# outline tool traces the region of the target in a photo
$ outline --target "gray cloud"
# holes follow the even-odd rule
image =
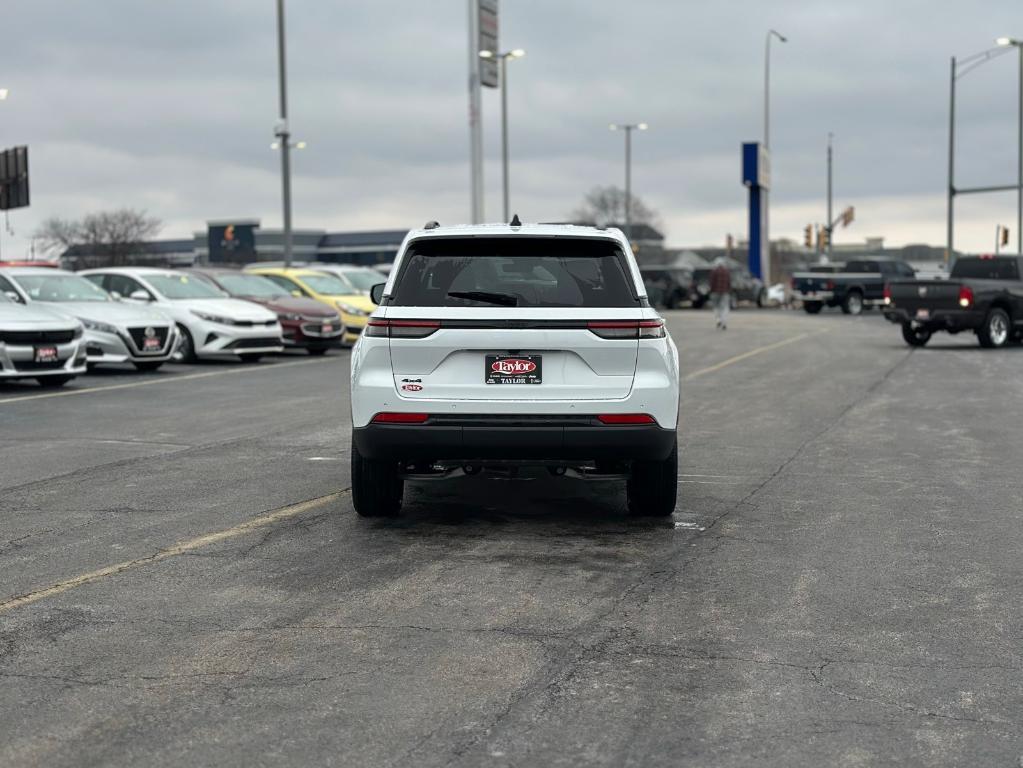
[[[739,143],[760,137],[764,31],[775,26],[791,39],[773,50],[773,233],[796,236],[808,216],[821,216],[826,133],[836,133],[836,190],[842,201],[858,204],[860,235],[886,234],[897,240],[943,240],[948,56],[981,50],[1000,34],[1019,34],[1017,2],[989,0],[979,7],[945,0],[846,3],[745,0],[722,2],[571,0],[503,0],[502,45],[527,48],[527,57],[510,65],[514,206],[528,218],[549,219],[565,216],[591,185],[621,182],[621,136],[606,130],[610,121],[646,120],[652,129],[635,140],[635,190],[660,210],[675,244],[716,241],[743,230],[744,191],[739,183]],[[10,215],[17,236],[2,238],[7,252],[24,250],[36,222],[48,215],[74,215],[104,207],[135,204],[166,220],[165,235],[189,234],[208,218],[255,214],[269,227],[279,224],[277,157],[269,148],[277,109],[274,11],[269,0],[180,0],[174,3],[105,0],[101,3],[36,0],[6,8],[3,75],[12,97],[0,106],[0,144],[32,146],[33,207]],[[416,225],[430,217],[454,222],[468,215],[465,1],[365,3],[288,0],[291,127],[310,146],[296,157],[296,224],[351,228]],[[959,161],[963,183],[1012,183],[1015,173],[1016,58],[1012,53],[982,67],[962,81]],[[986,248],[996,220],[1013,222],[1011,199],[963,206],[962,247]],[[485,92],[488,213],[499,211],[498,93]]]

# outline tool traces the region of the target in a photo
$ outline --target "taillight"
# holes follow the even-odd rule
[[[968,308],[974,303],[974,293],[971,287],[963,285],[959,287],[958,300],[960,307],[964,308]]]
[[[892,303],[892,293],[890,284],[885,283],[883,291],[883,298],[884,304],[889,305]]]
[[[425,413],[382,412],[376,414],[372,420],[374,423],[397,424],[419,424],[424,423],[428,420],[429,415]]]
[[[655,424],[656,422],[654,418],[648,414],[600,414],[597,417],[600,422],[607,425],[626,425]]]
[[[828,280],[826,284],[826,289],[829,290],[834,290],[835,286],[835,284],[833,280]]]
[[[370,318],[363,335],[375,337],[383,337],[416,339],[428,337],[440,328],[440,322],[433,320],[420,320],[386,319]]]
[[[587,323],[587,329],[601,338],[610,339],[640,339],[661,338],[665,337],[664,321],[660,319],[654,320],[628,321],[595,321]]]

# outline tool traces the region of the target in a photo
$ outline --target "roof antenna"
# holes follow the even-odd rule
[[[431,230],[439,227],[439,223],[436,221],[429,221],[425,224],[424,229]]]
[[[511,227],[521,227],[522,225],[518,215],[514,214],[510,224]]]

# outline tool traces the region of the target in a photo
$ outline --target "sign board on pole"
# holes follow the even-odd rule
[[[480,70],[481,85],[488,87],[495,88],[499,86],[499,67],[497,56],[499,52],[498,33],[498,0],[479,0],[479,9],[478,26],[479,34],[478,51],[490,51],[495,55],[488,58],[481,58],[479,62]]]
[[[28,150],[26,146],[19,146],[0,152],[0,210],[7,210],[29,206]]]
[[[208,227],[208,264],[244,264],[256,261],[255,230],[259,227],[259,223],[251,221],[219,223],[209,222]]]

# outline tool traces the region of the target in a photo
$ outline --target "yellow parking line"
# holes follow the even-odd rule
[[[818,331],[811,333],[804,333],[767,345],[746,352],[728,359],[716,364],[693,372],[683,377],[683,380],[688,381],[716,371],[746,359],[796,342],[827,331]]]
[[[326,495],[279,508],[230,528],[211,533],[178,543],[155,554],[115,564],[56,583],[46,587],[0,601],[0,613],[37,602],[73,589],[134,568],[153,564],[194,550],[248,533],[323,506],[348,494],[349,488]]]
[[[207,372],[179,375],[165,376],[158,378],[113,385],[26,395],[0,399],[0,404],[49,398],[73,396],[113,390],[132,388],[208,377],[273,370],[286,367],[329,362],[329,359],[319,358],[318,359],[284,362],[255,367],[234,368]]]

